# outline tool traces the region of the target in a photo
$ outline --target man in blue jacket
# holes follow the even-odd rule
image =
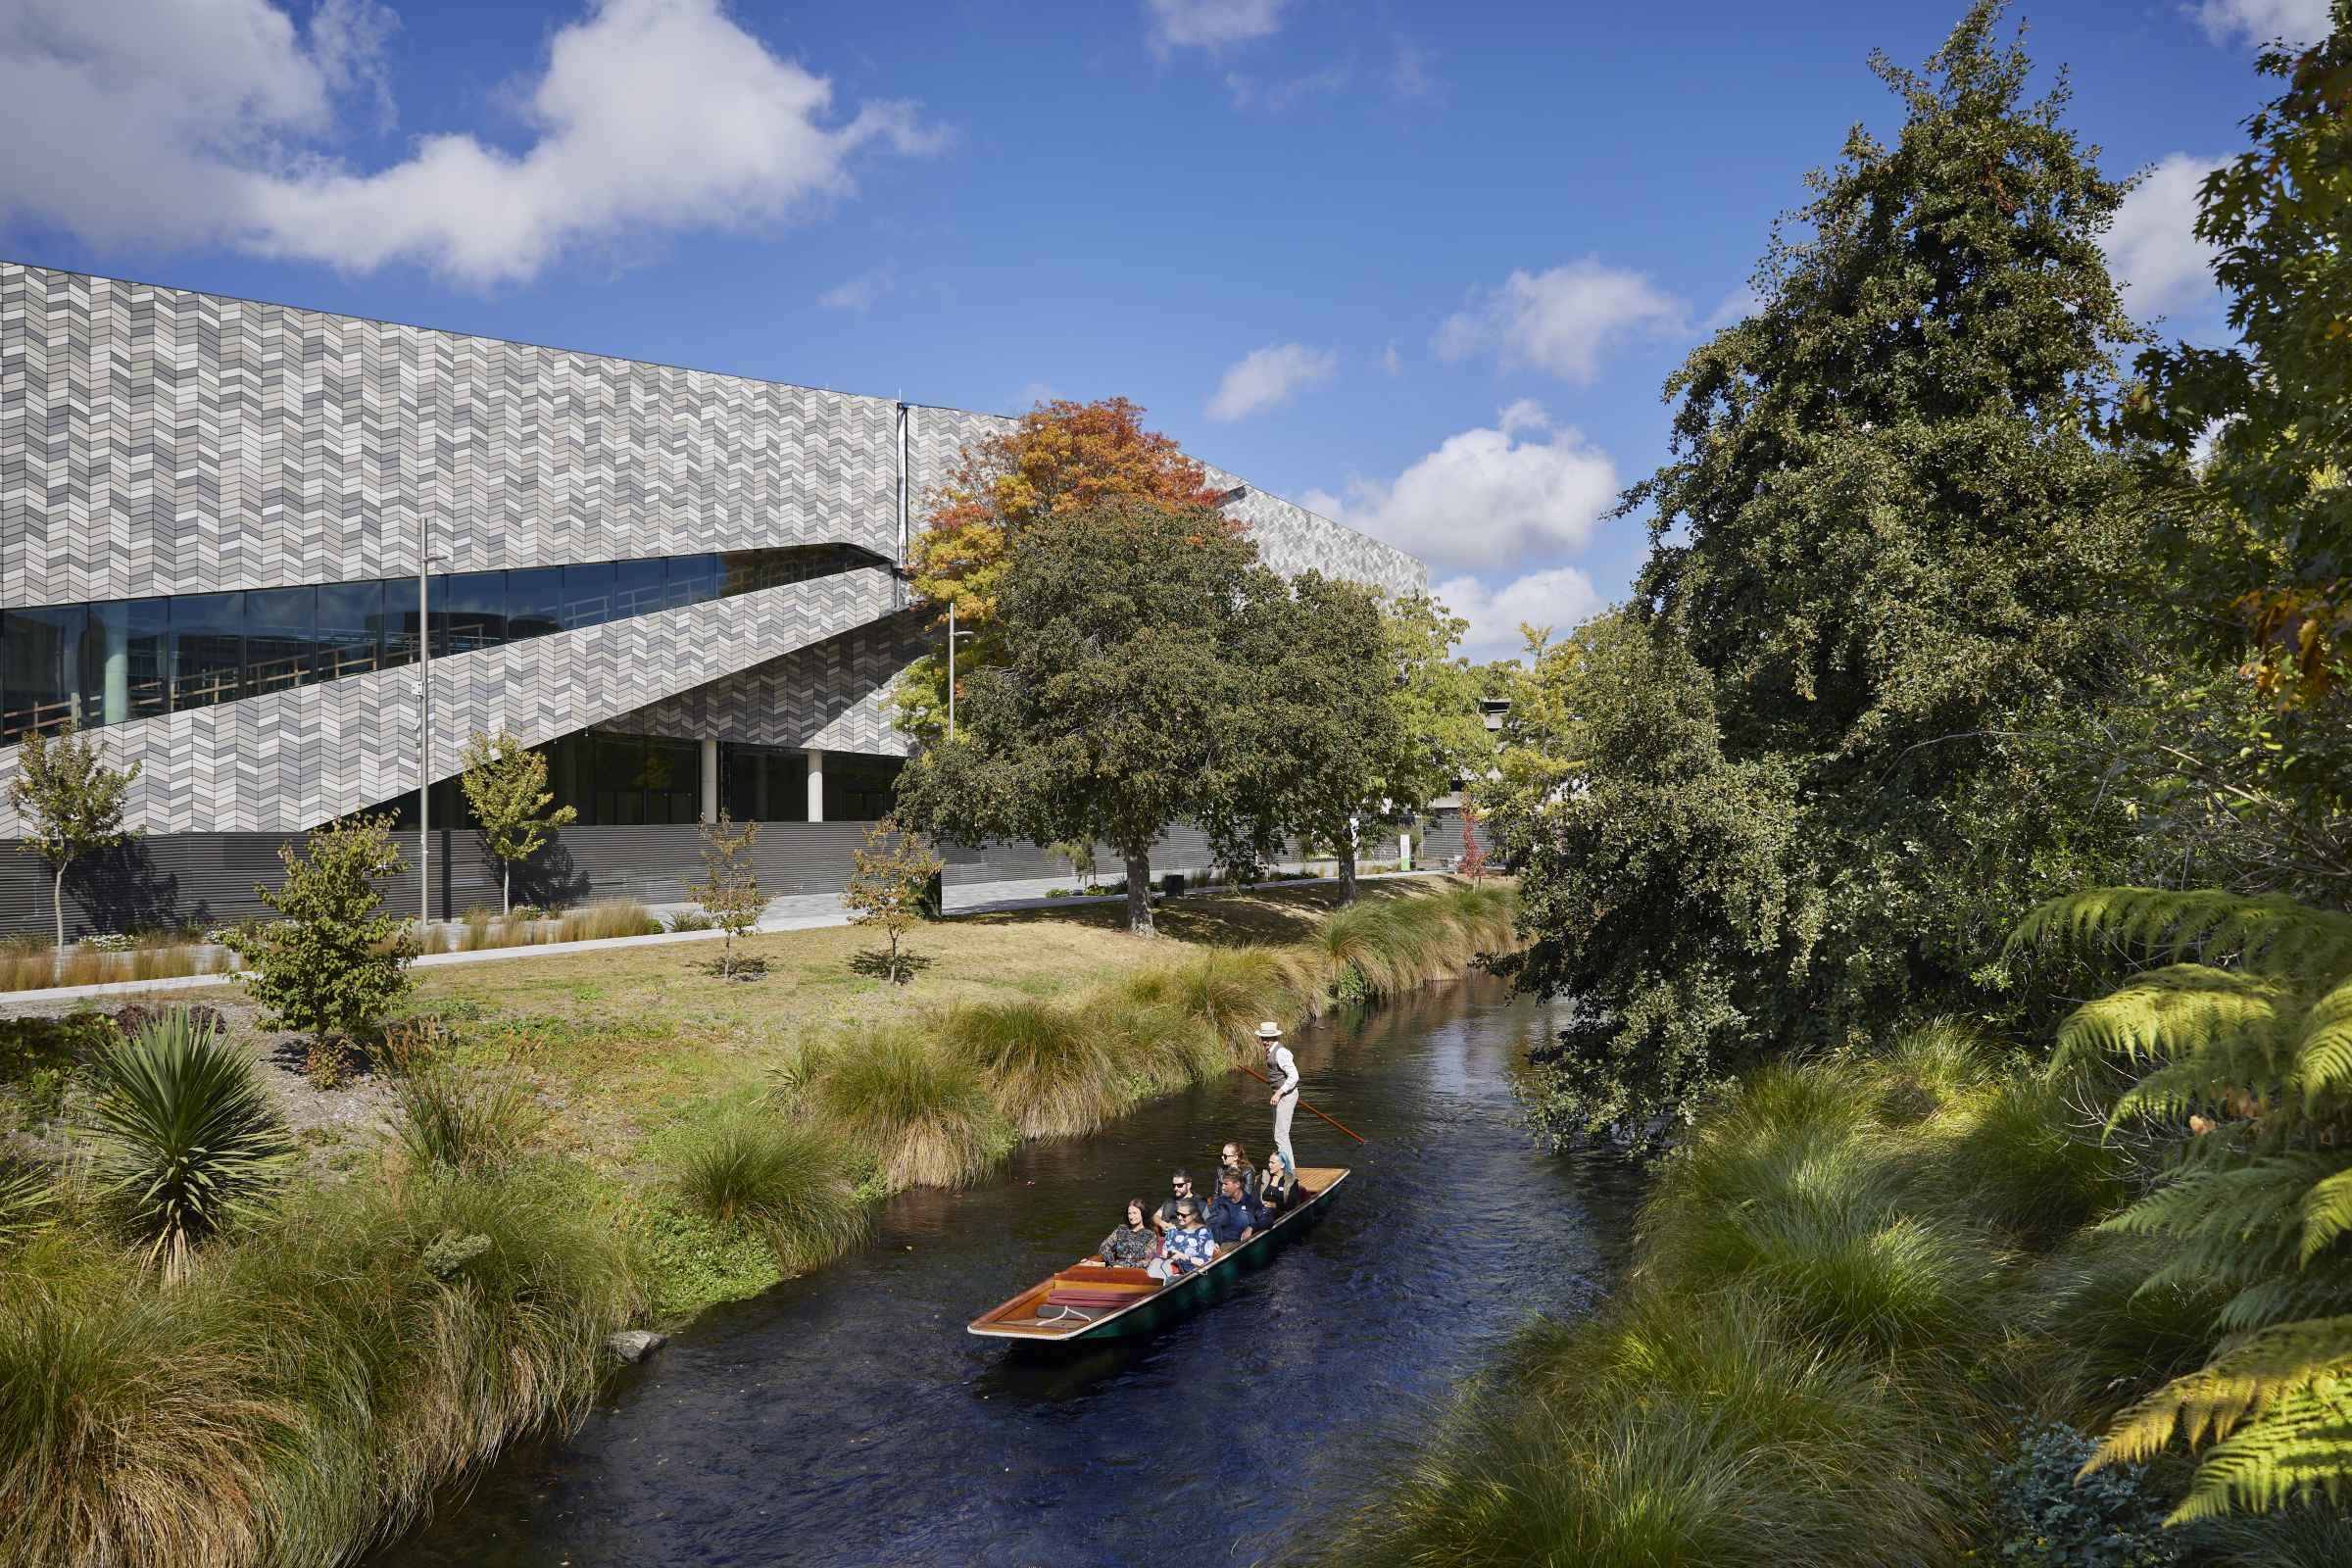
[[[1221,1194],[1208,1205],[1206,1224],[1217,1244],[1228,1245],[1248,1241],[1267,1225],[1267,1215],[1258,1200],[1248,1193],[1240,1172],[1228,1172],[1223,1177]]]

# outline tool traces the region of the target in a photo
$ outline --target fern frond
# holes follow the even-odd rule
[[[2254,1036],[2264,1045],[2276,1035],[2282,1005],[2289,1004],[2285,988],[2276,979],[2198,964],[2177,964],[2137,975],[2119,990],[2079,1006],[2060,1026],[2051,1071],[2056,1075],[2071,1071],[2091,1059],[2120,1058],[2127,1061],[2158,1061],[2200,1054],[2218,1044]]]
[[[2303,1233],[2299,1261],[2307,1264],[2336,1239],[2352,1229],[2352,1160],[2338,1159],[2334,1172],[2320,1179],[2304,1193],[2300,1205]]]
[[[2352,979],[2341,980],[2319,998],[2303,1016],[2295,1046],[2294,1071],[2303,1088],[2305,1108],[2314,1109],[2325,1096],[2352,1088]]]
[[[2226,1439],[2246,1417],[2305,1390],[2320,1388],[2327,1398],[2340,1402],[2345,1392],[2343,1380],[2352,1374],[2352,1315],[2283,1323],[2245,1336],[2228,1346],[2206,1366],[2171,1382],[2124,1411],[2084,1468],[2085,1472],[2114,1462],[2143,1460],[2163,1449],[2177,1433],[2192,1447],[2205,1441]],[[2338,1454],[2338,1468],[2352,1465],[2352,1445]]]
[[[2175,1525],[2218,1516],[2234,1510],[2267,1511],[2315,1494],[2340,1497],[2352,1474],[2352,1389],[2338,1372],[2315,1377],[2310,1384],[2268,1399],[2233,1435],[2214,1446],[2194,1474],[2187,1494],[2166,1522]]]
[[[2352,967],[2352,915],[2312,908],[2279,895],[2246,898],[2214,890],[2180,891],[2139,887],[2106,887],[2085,890],[2046,902],[2030,913],[2004,945],[2005,957],[2032,948],[2090,955],[2118,952],[2143,964],[2190,958],[2210,964],[2232,963],[2258,972],[2336,979]]]

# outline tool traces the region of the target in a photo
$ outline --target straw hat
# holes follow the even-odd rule
[[[1256,1037],[1262,1041],[1272,1041],[1282,1039],[1283,1032],[1279,1023],[1270,1020],[1261,1022],[1256,1028]]]

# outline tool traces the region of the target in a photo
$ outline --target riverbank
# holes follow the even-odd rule
[[[0,1562],[329,1563],[403,1524],[431,1493],[528,1432],[569,1429],[594,1397],[611,1330],[649,1316],[669,1322],[834,1257],[864,1236],[875,1199],[909,1185],[962,1186],[992,1171],[1021,1140],[1082,1133],[1145,1100],[1227,1070],[1258,1015],[1298,1019],[1348,998],[1373,998],[1462,973],[1475,954],[1509,940],[1510,892],[1460,886],[1376,897],[1332,915],[1312,894],[1183,900],[1158,942],[1104,930],[1115,910],[924,927],[915,948],[932,960],[906,996],[859,979],[860,933],[820,931],[755,940],[761,979],[724,982],[670,956],[664,968],[561,955],[429,980],[393,1054],[406,1069],[300,1098],[346,1096],[341,1118],[302,1122],[313,1166],[268,1217],[203,1255],[187,1284],[168,1289],[110,1238],[107,1201],[64,1170],[0,1231]],[[47,1150],[74,1107],[70,1081],[23,1148]],[[391,1143],[362,1123],[368,1116],[416,1135]]]
[[[1596,1318],[1528,1327],[1313,1562],[1361,1568],[1544,1562],[1920,1568],[1962,1561],[2233,1564],[2303,1568],[2352,1561],[2352,1526],[2311,1513],[2193,1531],[2161,1528],[2180,1477],[2117,1466],[2075,1484],[2095,1434],[2135,1398],[2207,1358],[2224,1292],[2146,1285],[2163,1246],[2102,1229],[2150,1174],[2042,1077],[2006,1063],[1961,1029],[1939,1025],[1908,1035],[1879,1054],[1769,1067],[1705,1115],[1658,1165],[1639,1217],[1629,1282]]]

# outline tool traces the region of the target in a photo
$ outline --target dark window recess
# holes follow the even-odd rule
[[[900,760],[870,758],[828,753],[823,763],[824,817],[829,821],[872,821],[889,814],[895,800],[895,786],[904,762]]]
[[[418,657],[418,581],[413,577],[11,610],[0,613],[0,742],[64,727],[113,724],[405,665]],[[854,547],[827,545],[440,575],[430,581],[433,651],[436,657],[479,652],[512,642],[887,564],[880,557]],[[670,791],[639,786],[637,811],[675,812]],[[585,811],[604,788],[598,784],[575,801]],[[694,820],[691,811],[629,820]]]
[[[729,815],[737,821],[805,821],[807,817],[807,760],[804,753],[775,748],[732,744],[721,746],[722,803]]]

